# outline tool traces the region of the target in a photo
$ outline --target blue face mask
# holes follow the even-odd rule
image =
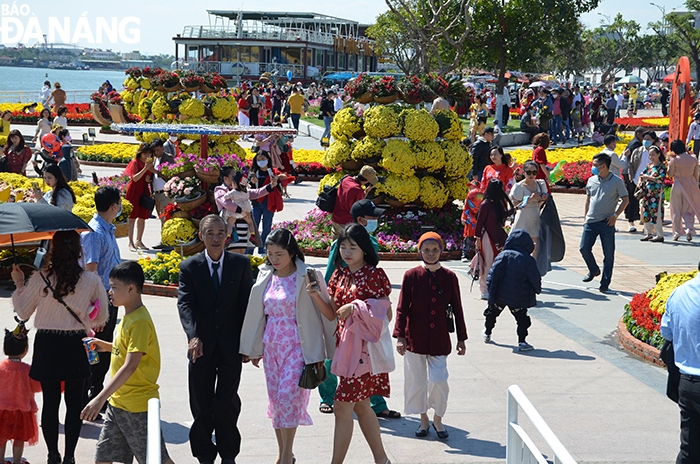
[[[121,216],[122,212],[122,206],[120,202],[119,207],[119,209],[118,213],[116,217],[117,217]]]
[[[372,233],[377,229],[378,225],[378,220],[376,219],[367,219],[367,225],[365,225],[365,228],[367,232],[371,234]]]
[[[600,174],[599,170],[597,166],[592,166],[591,170],[592,174],[598,176]]]
[[[648,149],[652,144],[651,141],[647,140],[644,140],[643,142],[643,146]]]

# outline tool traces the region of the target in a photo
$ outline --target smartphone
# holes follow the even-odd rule
[[[307,268],[307,277],[309,281],[312,285],[318,285],[318,281],[317,276],[315,269],[311,268]]]
[[[38,189],[40,188],[38,182],[34,181],[31,184],[34,189]]]

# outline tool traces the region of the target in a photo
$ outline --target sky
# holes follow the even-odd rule
[[[136,0],[122,0],[118,2],[102,0],[19,0],[13,3],[7,0],[0,4],[0,42],[7,46],[13,46],[18,41],[29,47],[43,40],[42,35],[47,33],[49,42],[78,41],[78,45],[124,52],[137,50],[144,54],[174,54],[174,44],[172,38],[188,25],[208,25],[208,16],[205,10],[257,10],[262,3],[258,0],[206,0],[202,2],[187,0],[170,0],[163,2]],[[387,10],[384,0],[348,0],[338,1],[318,0],[314,2],[295,0],[264,0],[265,11],[310,11],[365,23],[373,23],[376,16]],[[620,11],[627,19],[633,19],[639,22],[645,31],[647,23],[661,19],[661,11],[644,0],[602,0],[598,8],[582,17],[582,21],[589,27],[596,27],[608,16],[612,18]],[[682,9],[682,2],[657,0],[656,3],[670,11],[675,8]]]

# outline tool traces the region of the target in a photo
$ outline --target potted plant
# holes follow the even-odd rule
[[[174,92],[181,89],[180,82],[180,78],[177,73],[171,72],[164,72],[154,76],[151,80],[151,85],[155,90],[171,92]]]
[[[189,177],[181,178],[176,176],[167,181],[163,189],[165,195],[174,200],[182,211],[189,211],[197,207],[206,201],[206,196],[200,187],[200,181],[195,177]]]
[[[195,73],[191,71],[186,71],[180,74],[180,83],[186,92],[194,92],[199,90],[202,84],[204,84],[204,79]]]
[[[221,166],[221,158],[214,156],[210,156],[206,158],[199,158],[194,167],[196,175],[202,182],[206,182],[210,184],[218,184]]]
[[[431,73],[426,75],[424,79],[425,84],[431,89],[433,93],[442,96],[446,95],[449,87],[449,83],[442,77],[435,73]]]
[[[228,81],[219,74],[215,72],[211,72],[203,75],[202,77],[204,81],[200,88],[201,91],[205,93],[214,93],[223,88],[228,87]]]
[[[433,98],[433,91],[417,76],[407,76],[400,79],[397,85],[401,98],[407,104],[415,105],[425,100]]]
[[[387,75],[375,80],[370,87],[370,91],[372,94],[375,102],[382,104],[387,104],[392,103],[399,97],[398,93],[397,82],[395,78]]]
[[[128,68],[125,72],[125,74],[130,76],[131,78],[136,79],[142,77],[142,72],[140,68],[136,67]]]
[[[357,77],[349,81],[344,87],[345,93],[349,95],[358,102],[364,104],[372,101],[372,95],[370,91],[370,87],[374,79],[370,76],[361,72]]]

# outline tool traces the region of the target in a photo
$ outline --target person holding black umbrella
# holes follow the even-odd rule
[[[80,237],[76,230],[55,232],[50,249],[42,269],[33,273],[25,284],[25,275],[18,265],[14,263],[11,275],[17,289],[12,297],[13,308],[21,319],[27,320],[36,312],[33,324],[37,331],[35,339],[30,377],[41,383],[43,399],[41,418],[43,436],[48,449],[48,464],[71,464],[75,462],[74,454],[82,424],[80,413],[82,409],[85,382],[90,374],[90,367],[82,339],[107,322],[108,301],[106,292],[99,276],[94,273],[84,271],[79,264],[82,253]],[[63,461],[58,448],[59,424],[59,413],[62,381],[65,386],[64,394],[66,409],[64,424],[65,444]]]

